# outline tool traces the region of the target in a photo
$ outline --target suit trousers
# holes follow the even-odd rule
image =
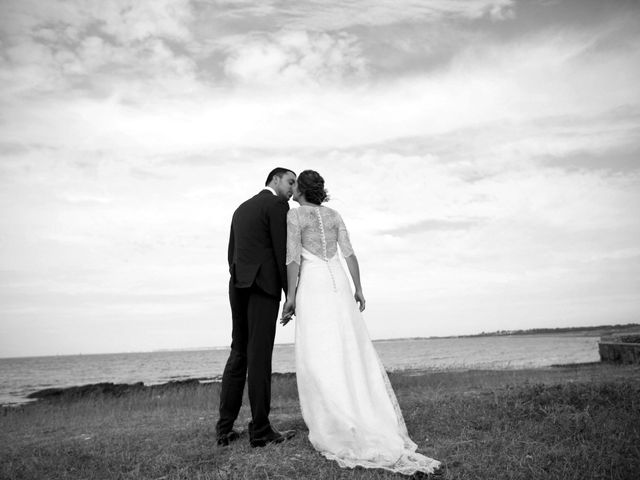
[[[251,437],[259,438],[272,431],[269,420],[271,388],[272,356],[280,299],[265,293],[255,285],[248,288],[236,288],[230,280],[229,295],[232,314],[232,338],[231,351],[224,370],[220,395],[219,418],[216,429],[218,435],[228,433],[232,428],[241,408],[245,379],[248,386],[248,393],[252,419],[249,429]]]

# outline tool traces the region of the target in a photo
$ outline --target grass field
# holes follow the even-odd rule
[[[397,372],[390,375],[411,436],[423,454],[442,460],[444,469],[441,479],[640,479],[640,366],[591,364],[531,370],[424,372]],[[298,436],[284,444],[251,450],[246,433],[228,448],[216,447],[214,430],[219,384],[183,386],[161,391],[148,389],[118,396],[105,395],[37,402],[20,408],[4,408],[0,416],[0,479],[279,479],[396,479],[407,478],[378,470],[344,470],[317,454],[308,442],[299,407],[294,376],[288,374],[273,377],[272,423],[279,429],[298,429]],[[249,418],[248,406],[243,406],[237,427],[245,429]]]

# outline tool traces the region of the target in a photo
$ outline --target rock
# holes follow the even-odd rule
[[[121,396],[132,391],[138,391],[146,388],[142,382],[132,384],[117,384],[106,382],[105,383],[89,384],[80,386],[76,386],[64,388],[50,388],[37,391],[28,395],[27,398],[32,399],[44,399],[55,400],[77,399],[92,396],[106,395],[117,396]]]
[[[640,334],[613,335],[602,337],[599,343],[599,352],[601,361],[619,363],[633,363],[640,364]]]

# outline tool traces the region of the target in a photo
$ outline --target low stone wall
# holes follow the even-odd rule
[[[640,334],[627,334],[625,335],[602,337],[599,343],[599,352],[601,360],[605,362],[626,363],[635,363],[640,364]]]

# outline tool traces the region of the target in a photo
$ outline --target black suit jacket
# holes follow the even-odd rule
[[[286,219],[289,206],[287,201],[275,195],[270,190],[263,190],[242,204],[234,212],[231,225],[228,252],[228,259],[232,285],[238,288],[247,288],[255,284],[266,293],[280,298],[281,290],[286,292],[287,286],[286,263]]]

